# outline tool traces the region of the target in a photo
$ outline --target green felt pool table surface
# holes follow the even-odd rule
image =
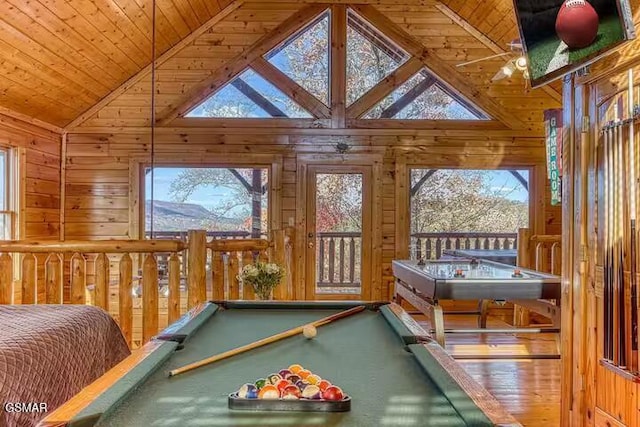
[[[189,335],[179,350],[176,342],[166,341],[149,357],[99,398],[77,415],[77,420],[101,414],[97,426],[304,426],[473,426],[494,425],[474,402],[448,375],[447,370],[431,358],[424,345],[415,342],[421,340],[404,326],[387,305],[370,307],[361,312],[320,327],[316,339],[307,339],[299,335],[169,378],[168,371],[204,358],[333,314],[353,306],[348,304],[308,306],[284,305],[266,308],[250,304],[223,308],[213,303],[182,328],[174,328],[173,333]],[[352,399],[351,411],[345,413],[240,411],[228,409],[228,395],[245,383],[254,381],[296,363],[342,388]]]

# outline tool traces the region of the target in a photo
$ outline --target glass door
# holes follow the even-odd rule
[[[370,166],[334,166],[314,165],[309,167],[307,181],[308,185],[306,227],[306,269],[307,285],[306,294],[309,299],[367,299],[370,294],[371,260],[371,227]]]

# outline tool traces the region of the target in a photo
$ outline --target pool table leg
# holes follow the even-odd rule
[[[433,325],[436,340],[442,348],[445,348],[445,333],[443,313],[442,307],[441,307],[436,300],[431,306],[431,318]]]
[[[484,299],[479,301],[478,306],[479,317],[478,318],[478,327],[481,328],[486,329],[487,323],[487,317],[489,305],[491,301],[489,300],[484,300]]]

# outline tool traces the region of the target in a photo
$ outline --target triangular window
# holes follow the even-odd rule
[[[310,114],[278,89],[251,69],[247,69],[188,113],[185,117],[234,118],[312,118]]]
[[[347,105],[352,103],[386,77],[401,65],[408,60],[409,55],[381,33],[365,20],[349,9],[347,20],[347,68],[346,72],[347,84]]]
[[[394,119],[417,120],[487,120],[488,118],[482,111],[446,88],[443,84],[426,70],[422,70],[407,81],[379,103],[362,118],[369,119]]]
[[[316,97],[326,105],[329,105],[329,77],[330,73],[329,66],[329,11],[321,15],[302,30],[298,34],[265,55],[265,59],[298,84]]]

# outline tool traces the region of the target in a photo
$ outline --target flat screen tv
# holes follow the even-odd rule
[[[635,38],[635,32],[629,0],[514,0],[514,4],[523,47],[527,57],[529,78],[533,87],[538,87],[571,72],[579,69],[605,55],[626,41]]]

